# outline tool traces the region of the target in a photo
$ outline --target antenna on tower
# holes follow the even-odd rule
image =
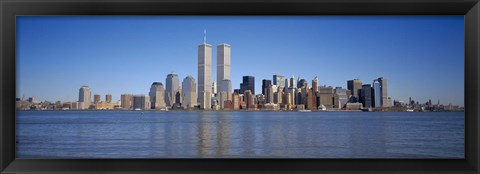
[[[204,29],[204,44],[206,44],[206,29]]]

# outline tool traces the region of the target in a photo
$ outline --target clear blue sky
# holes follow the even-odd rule
[[[116,102],[122,93],[147,94],[153,81],[165,82],[166,75],[174,70],[179,76],[181,81],[189,74],[197,80],[197,46],[203,42],[203,30],[207,29],[207,42],[215,46],[221,43],[231,44],[231,77],[233,89],[238,88],[243,75],[255,75],[256,93],[261,93],[261,79],[272,79],[273,74],[305,78],[310,84],[313,77],[318,76],[320,85],[346,87],[346,80],[357,78],[370,85],[375,78],[382,77],[388,78],[388,94],[394,99],[408,101],[408,96],[421,102],[428,101],[464,105],[464,16],[320,16],[278,17],[186,16],[22,16],[17,18],[17,97],[34,97],[40,100],[57,101],[78,101],[78,92],[81,85],[90,85],[93,94],[101,94],[104,101],[104,94],[111,93]],[[216,79],[216,47],[213,48],[213,59],[212,80]]]

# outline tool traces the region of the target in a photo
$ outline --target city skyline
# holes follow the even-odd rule
[[[404,58],[412,62],[403,60],[401,61],[395,59],[396,55],[391,53],[399,53],[399,51],[395,52],[389,52],[393,58],[381,58],[373,59],[365,58],[368,54],[361,51],[369,52],[371,56],[379,53],[382,48],[389,47],[379,44],[375,44],[367,45],[367,47],[372,47],[369,51],[358,48],[350,47],[352,53],[351,57],[361,57],[364,59],[359,59],[351,58],[350,60],[333,58],[334,59],[321,58],[326,55],[319,54],[319,60],[312,54],[310,58],[306,58],[302,59],[302,51],[318,47],[312,46],[307,48],[308,44],[298,44],[304,49],[300,49],[294,44],[287,42],[278,43],[276,42],[270,42],[275,46],[285,44],[293,49],[293,51],[279,49],[281,51],[273,50],[267,45],[260,47],[266,49],[266,51],[259,51],[258,48],[247,47],[259,39],[263,39],[267,40],[272,38],[265,37],[251,38],[251,42],[239,42],[235,39],[218,30],[207,27],[208,37],[213,39],[206,42],[212,44],[213,49],[211,50],[213,53],[217,52],[214,46],[224,43],[232,44],[231,69],[231,78],[232,89],[240,89],[241,77],[249,75],[256,77],[255,84],[253,93],[257,94],[262,93],[261,82],[264,79],[273,80],[272,77],[275,73],[289,78],[292,74],[296,77],[300,76],[309,82],[314,76],[318,76],[318,82],[319,86],[323,85],[347,88],[347,80],[355,79],[357,78],[362,80],[364,84],[372,84],[374,79],[384,76],[389,80],[388,88],[390,93],[387,95],[392,97],[392,99],[408,101],[408,97],[414,98],[418,101],[427,101],[431,99],[435,101],[439,100],[443,103],[447,103],[457,104],[463,106],[463,38],[459,39],[459,35],[463,36],[463,17],[450,17],[441,18],[437,17],[412,17],[349,17],[344,18],[338,17],[333,17],[329,18],[323,17],[318,18],[314,17],[284,17],[287,19],[281,19],[270,17],[265,17],[266,23],[281,25],[287,25],[284,21],[292,22],[292,24],[299,23],[305,25],[316,22],[322,24],[322,22],[329,23],[336,23],[332,18],[345,22],[345,20],[358,24],[358,20],[365,22],[366,18],[370,19],[370,24],[380,23],[388,24],[395,22],[414,23],[421,26],[419,30],[425,30],[423,34],[432,33],[429,29],[449,24],[457,24],[446,29],[442,28],[442,31],[432,31],[438,35],[433,34],[427,35],[430,40],[448,40],[453,42],[441,44],[440,45],[454,51],[447,51],[449,54],[444,53],[440,47],[436,47],[439,43],[433,44],[433,46],[423,46],[430,48],[425,51],[415,45],[411,47],[403,45],[389,45],[391,50],[395,50],[406,47],[417,50],[418,55],[413,55],[414,58]],[[172,71],[177,72],[180,79],[189,76],[196,77],[196,65],[195,47],[199,45],[202,38],[202,30],[192,29],[192,31],[180,31],[176,36],[183,36],[180,34],[186,33],[193,36],[187,44],[190,48],[182,52],[174,51],[170,54],[176,54],[186,52],[187,56],[181,56],[170,58],[173,61],[161,63],[169,60],[166,58],[158,58],[168,54],[166,53],[158,53],[158,55],[147,55],[144,57],[153,57],[149,59],[144,59],[140,54],[139,58],[124,58],[120,60],[107,57],[106,60],[99,60],[99,66],[103,66],[104,70],[98,70],[93,61],[86,64],[80,62],[78,66],[85,65],[87,72],[81,72],[79,76],[75,68],[68,71],[59,71],[60,68],[50,65],[52,70],[46,70],[46,67],[40,68],[40,73],[35,73],[39,68],[26,63],[29,60],[35,62],[43,59],[37,57],[44,57],[50,55],[58,56],[55,47],[48,47],[48,45],[55,45],[49,43],[41,47],[50,49],[40,51],[40,46],[34,44],[51,36],[52,42],[64,40],[61,37],[53,35],[42,35],[42,33],[49,33],[49,30],[58,30],[64,28],[74,31],[72,28],[76,25],[75,20],[71,21],[66,21],[61,17],[47,17],[47,22],[42,30],[32,38],[26,36],[35,34],[30,31],[43,27],[36,24],[36,28],[25,29],[24,25],[35,25],[35,23],[45,19],[38,20],[33,17],[20,17],[17,38],[19,38],[18,63],[17,79],[18,83],[17,89],[17,97],[22,98],[23,96],[28,97],[32,96],[41,99],[54,101],[58,100],[65,101],[76,101],[75,95],[79,85],[88,85],[92,90],[92,94],[113,94],[113,101],[119,100],[120,94],[128,93],[141,94],[148,94],[150,85],[154,82],[158,81],[166,84],[164,80],[167,74],[171,73]],[[151,23],[158,22],[163,20],[172,21],[178,20],[177,25],[184,23],[188,23],[185,19],[180,17],[162,18],[158,19],[154,18],[135,18],[127,17],[127,21],[135,23],[142,22]],[[83,22],[86,23],[92,22],[94,23],[102,21],[107,23],[104,27],[115,24],[120,25],[118,18],[112,17],[105,17],[98,19],[92,18],[78,17],[79,23]],[[49,73],[41,73],[42,71],[70,74],[67,72],[72,71],[73,80],[73,84],[65,85],[59,84],[63,81],[56,82],[54,75]],[[191,21],[196,24],[199,21],[207,21],[211,23],[233,23],[228,21],[228,17],[186,17],[186,19],[197,19]],[[281,35],[281,32],[276,31],[270,36],[282,36],[294,40],[292,35],[302,35],[295,32],[284,32],[290,30],[296,31],[301,29],[293,27],[287,27],[287,30],[283,30],[285,35]],[[265,26],[257,23],[262,20],[245,17],[231,17],[242,23],[255,23],[261,26],[256,30],[265,30]],[[38,77],[38,75],[43,75],[47,77],[39,79],[45,79],[47,84],[39,84],[33,88],[33,86],[23,86],[23,84],[30,84],[34,82],[27,81],[33,77]],[[139,68],[126,72],[119,70],[122,66],[117,61],[134,62],[133,66]],[[98,75],[104,77],[103,74],[112,75],[112,70],[117,70],[114,76],[110,76],[110,78],[91,78],[91,70]],[[159,45],[144,45],[150,49],[154,50],[153,47],[166,46],[165,42],[160,41],[150,41]],[[112,34],[111,38],[107,36],[99,37],[92,37],[91,40],[100,40],[105,39],[104,42],[109,41],[114,37],[119,35]],[[402,67],[393,68],[386,63],[382,64],[382,62],[388,62],[388,61],[397,63],[404,66]],[[148,60],[157,62],[152,64],[162,67],[162,64],[165,64],[162,69],[148,68],[155,65],[148,65]],[[58,93],[48,92],[53,89],[44,89],[49,87],[56,88],[55,84],[62,86],[62,90],[53,90]],[[210,80],[216,79],[216,68],[212,66]],[[164,49],[164,51],[171,47],[181,46],[183,48],[182,42],[178,44],[166,44],[170,46]],[[210,66],[216,64],[217,54],[210,58],[212,62]],[[413,42],[422,42],[419,44],[426,44],[420,39],[410,41],[403,41],[408,43]],[[135,70],[152,74],[156,74],[153,76],[145,76],[144,73],[136,73]],[[418,59],[419,56],[423,56],[431,54],[427,60]],[[40,65],[48,65],[49,59],[44,58],[44,62],[40,62]],[[424,69],[416,70],[410,66],[417,67],[422,64]],[[159,36],[147,38],[139,39],[154,40],[160,38]],[[137,60],[146,60],[143,69],[142,64],[134,64],[140,62]],[[38,54],[42,56],[32,56],[33,53],[43,52],[48,54]],[[431,26],[419,24],[419,22],[425,22],[426,20]],[[69,58],[65,64],[65,59],[62,65],[68,66],[68,61],[74,61]],[[332,57],[342,57],[342,52],[337,52],[338,56],[332,55]],[[376,36],[376,42],[382,41],[381,36]],[[346,41],[344,37],[336,36],[338,40]],[[107,54],[117,55],[120,53],[107,52],[102,53]],[[390,71],[397,72],[401,72],[404,76],[400,76]],[[63,25],[57,29],[58,25],[52,25],[52,23],[59,23]],[[403,26],[402,30],[407,30],[413,27]],[[389,27],[376,24],[380,28],[389,28]],[[296,55],[297,53],[298,57],[287,59],[292,55]],[[371,66],[378,68],[377,70],[369,70]],[[375,30],[373,26],[366,25],[369,29]],[[232,32],[237,34],[241,32],[237,29]],[[122,79],[128,81],[121,83],[117,81]],[[347,47],[350,45],[341,45],[336,47]],[[404,54],[414,54],[403,50]],[[352,54],[360,52],[363,53],[356,56]],[[260,74],[256,74],[258,69],[262,70]],[[33,43],[30,42],[26,43],[24,42],[34,39]],[[257,58],[265,56],[263,61]],[[420,37],[419,33],[414,33],[415,36]],[[66,34],[69,30],[64,33],[60,32],[59,35]],[[61,61],[61,59],[55,58],[52,60]],[[285,65],[291,66],[291,68],[284,68]],[[461,24],[461,32],[457,25]],[[300,37],[301,39],[309,41],[309,39]],[[412,36],[404,35],[405,38],[409,38]],[[124,43],[126,46],[134,43]],[[365,47],[365,45],[356,45],[359,47]],[[103,52],[97,48],[97,53]],[[312,70],[312,64],[317,64]],[[144,84],[140,81],[146,81],[148,84]],[[120,84],[128,84],[128,86],[118,85]],[[66,22],[71,24],[63,26]],[[116,65],[121,67],[111,68]],[[141,47],[135,47],[135,49],[141,49]],[[329,51],[323,48],[321,51]],[[411,81],[405,81],[405,79],[411,79]],[[430,88],[433,84],[436,88]],[[71,90],[68,86],[74,86]],[[336,71],[338,74],[332,76]],[[135,77],[142,79],[131,79]],[[87,56],[84,59],[90,60]],[[461,78],[458,78],[461,71]],[[158,32],[162,32],[160,27]],[[399,31],[389,31],[394,33]],[[376,48],[371,46],[376,46],[381,48]],[[65,78],[60,75],[60,79]],[[418,76],[425,77],[419,79]],[[220,81],[216,83],[220,86]],[[149,27],[149,30],[155,30]],[[139,53],[134,50],[133,53]],[[77,50],[74,48],[68,48],[70,49]],[[335,68],[331,67],[336,64]],[[342,25],[341,21],[338,25]],[[93,30],[89,32],[95,33]],[[296,44],[303,42],[295,42]],[[385,67],[381,66],[378,65],[385,65]],[[112,83],[109,86],[108,82]],[[82,26],[88,28],[92,29],[86,26]],[[314,30],[307,30],[311,32]],[[434,38],[436,36],[441,38]],[[194,51],[190,53],[193,48]],[[165,70],[167,68],[172,70]],[[226,27],[232,29],[232,27]],[[122,52],[129,50],[123,50]],[[186,63],[184,60],[188,60]],[[93,66],[90,71],[90,67]],[[81,75],[83,73],[85,77]],[[449,33],[449,35],[444,34]]]

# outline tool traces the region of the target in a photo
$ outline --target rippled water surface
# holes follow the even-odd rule
[[[415,158],[464,158],[464,112],[427,112],[423,113],[411,112],[194,112],[116,111],[17,111],[17,154],[17,158],[257,158]]]

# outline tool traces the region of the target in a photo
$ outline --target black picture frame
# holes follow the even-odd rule
[[[0,0],[0,36],[1,40],[0,51],[1,55],[0,62],[0,169],[2,173],[135,173],[291,173],[444,173],[460,173],[469,174],[478,173],[480,168],[479,121],[479,88],[480,28],[480,4],[478,0],[228,0],[207,0],[201,1],[187,0],[33,0]],[[15,18],[19,15],[465,15],[465,159],[15,159],[15,153],[15,77]]]

